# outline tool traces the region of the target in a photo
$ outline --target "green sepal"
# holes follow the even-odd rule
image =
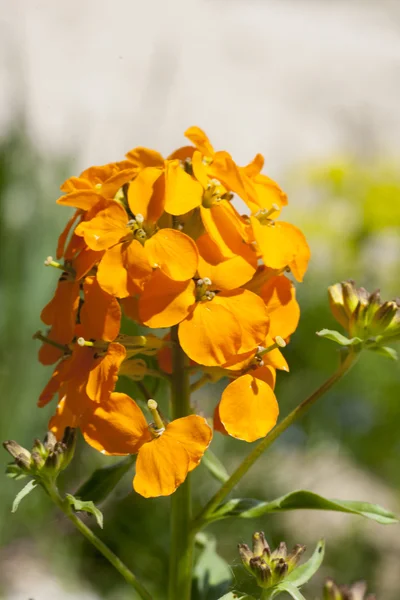
[[[399,360],[398,359],[398,354],[396,350],[392,348],[385,346],[381,346],[377,345],[375,346],[369,346],[368,349],[374,351],[374,352],[395,361]]]
[[[6,476],[12,479],[17,480],[27,477],[27,473],[24,472],[17,464],[13,463],[9,463],[6,468]]]
[[[11,512],[14,513],[16,512],[22,499],[28,495],[28,494],[34,490],[37,485],[36,481],[34,480],[29,481],[24,487],[16,496],[14,500],[12,505]]]
[[[275,588],[271,597],[271,600],[280,594],[284,592],[288,594],[295,600],[306,600],[298,588],[291,583],[284,581]]]
[[[203,456],[201,464],[207,468],[207,469],[214,478],[221,483],[225,483],[229,478],[229,474],[223,464],[216,456],[211,450],[207,450]]]
[[[133,464],[136,458],[135,456],[130,456],[125,459],[113,465],[95,470],[88,479],[80,487],[75,493],[75,497],[83,501],[91,501],[95,503],[100,503],[111,493],[122,478],[129,470]]]
[[[69,494],[66,494],[66,500],[75,511],[82,511],[92,515],[95,517],[96,521],[100,528],[103,528],[103,516],[102,512],[98,509],[92,501],[83,501]]]
[[[290,573],[285,578],[284,583],[288,582],[296,587],[302,586],[310,580],[318,570],[322,564],[325,552],[325,542],[322,538],[318,543],[312,555],[308,561],[298,566]]]
[[[364,341],[358,337],[348,338],[339,332],[335,330],[324,329],[316,333],[318,336],[324,338],[331,340],[342,346],[355,346],[360,344]]]
[[[207,520],[209,522],[230,517],[249,518],[254,518],[259,517],[265,514],[301,509],[326,510],[360,515],[382,524],[393,524],[398,522],[398,518],[392,513],[378,505],[373,504],[361,501],[352,501],[327,499],[313,492],[302,490],[297,490],[269,502],[261,501],[254,499],[233,499],[221,504]]]

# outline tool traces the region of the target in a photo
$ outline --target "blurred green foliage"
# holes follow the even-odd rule
[[[368,289],[381,286],[384,300],[400,293],[400,174],[389,165],[360,164],[349,158],[317,167],[299,169],[286,182],[293,201],[286,218],[302,228],[311,244],[313,259],[305,283],[297,287],[302,313],[301,323],[286,352],[292,373],[279,375],[277,393],[283,416],[328,376],[338,361],[335,345],[315,337],[318,329],[335,326],[328,309],[326,286],[351,277]],[[15,129],[0,143],[0,383],[1,387],[0,420],[1,439],[14,439],[29,448],[34,438],[43,436],[54,405],[41,410],[36,408],[36,400],[50,373],[36,362],[37,343],[30,338],[40,326],[40,312],[55,288],[57,274],[43,266],[43,259],[54,251],[57,236],[67,216],[66,210],[55,205],[59,184],[72,172],[70,159],[43,157],[29,141],[22,126]],[[400,509],[399,428],[399,365],[373,354],[364,356],[358,366],[301,423],[289,430],[240,486],[237,496],[270,500],[289,491],[304,487],[320,493],[318,473],[331,483],[332,497],[350,499],[342,484],[342,475],[331,464],[350,464],[369,484],[370,497],[358,497],[356,482],[351,499],[383,502],[373,494],[377,484],[396,505],[385,505],[394,511]],[[311,546],[322,536],[327,536],[327,552],[322,573],[317,576],[312,598],[318,594],[324,574],[344,583],[366,577],[371,591],[383,585],[384,550],[400,553],[400,545],[386,528],[351,516],[343,516],[345,527],[337,534],[329,513],[313,527],[316,512],[274,515],[249,521],[218,522],[208,529],[218,539],[217,550],[231,565],[235,588],[254,593],[253,583],[240,566],[236,544],[249,539],[253,531],[263,529],[273,545],[284,539],[289,544],[306,543]],[[94,587],[101,598],[124,600],[131,596],[110,566],[69,527],[38,489],[24,501],[16,515],[10,516],[11,501],[22,485],[3,478],[0,488],[0,540],[6,555],[18,552],[17,540],[30,540],[35,553],[48,561],[49,569],[65,581],[75,579]],[[144,499],[132,493],[131,473],[125,475],[111,496],[102,505],[106,528],[99,534],[150,588],[156,598],[162,598],[167,576],[169,499]],[[115,463],[115,459],[104,457],[80,443],[74,463],[64,477],[65,488],[72,493],[97,468]],[[230,471],[248,451],[249,445],[216,435],[211,447]],[[202,465],[194,473],[195,511],[219,486]],[[195,398],[198,409],[210,415],[220,389],[218,385],[197,391]],[[119,386],[140,400],[140,391],[121,378]],[[397,600],[398,594],[387,585],[379,600]],[[330,458],[320,472],[315,466],[319,456]],[[165,402],[165,388],[156,392],[157,399]],[[1,469],[8,463],[5,451],[1,456]]]

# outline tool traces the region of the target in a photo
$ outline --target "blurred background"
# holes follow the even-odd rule
[[[303,228],[314,254],[305,282],[297,289],[303,319],[286,352],[292,373],[280,375],[277,390],[283,416],[321,382],[336,367],[337,353],[333,343],[316,338],[315,331],[335,325],[327,307],[327,285],[350,277],[368,289],[380,287],[385,300],[400,294],[400,174],[399,170],[400,92],[400,3],[396,0],[173,0],[97,2],[93,0],[0,0],[0,440],[15,439],[29,448],[35,437],[43,437],[53,406],[40,410],[34,405],[50,373],[36,362],[37,344],[30,336],[41,326],[39,312],[54,292],[56,275],[43,267],[44,257],[54,253],[57,235],[69,212],[55,205],[61,181],[91,165],[119,160],[135,145],[148,145],[166,154],[183,143],[183,131],[192,124],[205,128],[216,148],[229,150],[240,165],[261,151],[266,158],[266,172],[288,192],[290,203],[284,218]],[[271,499],[294,489],[306,488],[328,497],[371,501],[400,513],[399,364],[374,354],[364,357],[347,378],[263,457],[234,495]],[[124,600],[132,597],[109,565],[78,536],[38,490],[23,502],[15,515],[9,514],[13,498],[24,483],[3,479],[0,485],[0,596],[7,600]],[[317,598],[324,576],[333,576],[340,584],[364,578],[380,600],[398,600],[400,545],[398,526],[382,526],[354,516],[312,512],[292,512],[249,521],[222,521],[209,529],[217,538],[217,551],[233,568],[220,567],[238,589],[251,590],[251,582],[240,568],[235,544],[250,541],[252,532],[262,528],[271,542],[305,543],[311,548],[322,535],[328,540],[325,564],[308,589],[307,599]],[[132,493],[130,473],[102,506],[106,525],[100,535],[151,588],[155,598],[162,599],[167,573],[169,500],[145,500]],[[81,444],[72,470],[64,478],[65,488],[72,492],[95,468],[113,462]],[[212,447],[230,471],[249,450],[249,445],[216,435]],[[203,466],[194,473],[197,507],[211,496],[217,485]],[[199,406],[212,407],[220,390],[209,387],[196,393]],[[0,456],[1,471],[8,462],[5,451]]]

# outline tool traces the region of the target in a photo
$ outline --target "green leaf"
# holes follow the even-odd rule
[[[323,539],[319,541],[313,554],[309,560],[295,568],[290,574],[285,577],[285,583],[288,582],[297,587],[302,586],[310,580],[321,566],[324,557],[325,549],[325,542]]]
[[[351,346],[361,344],[363,339],[356,337],[350,339],[335,330],[324,329],[316,333],[319,336],[331,340],[343,346]]]
[[[222,463],[211,450],[206,450],[205,454],[204,454],[202,459],[202,463],[208,470],[213,477],[221,483],[225,483],[229,479],[229,475],[225,467]]]
[[[216,539],[208,535],[206,538],[202,538],[202,543],[204,544],[204,548],[199,557],[194,568],[193,581],[193,596],[194,600],[216,600],[229,589],[232,581],[232,573],[228,563],[216,552]]]
[[[398,354],[396,350],[390,347],[376,345],[378,346],[369,346],[368,349],[373,351],[383,356],[391,359],[397,361],[398,359]]]
[[[16,512],[22,499],[28,495],[29,493],[33,491],[37,485],[37,483],[33,480],[31,480],[17,495],[14,500],[12,506],[11,512],[14,513]]]
[[[285,495],[270,502],[265,502],[253,499],[233,499],[219,506],[209,519],[211,521],[217,520],[229,517],[252,518],[259,517],[265,514],[300,509],[328,510],[333,511],[360,515],[382,524],[392,524],[398,522],[398,518],[392,513],[378,505],[373,504],[361,501],[351,501],[327,499],[313,492],[302,490],[298,490]]]
[[[83,483],[75,493],[75,497],[88,502],[90,500],[95,503],[100,503],[111,493],[122,478],[129,470],[134,462],[136,457],[130,456],[125,459],[113,465],[95,470],[87,481]]]
[[[67,493],[66,498],[69,503],[75,511],[81,511],[85,512],[94,516],[100,528],[103,528],[103,516],[102,512],[98,509],[92,501],[83,501]]]
[[[288,593],[294,600],[306,600],[305,598],[299,590],[291,583],[287,582],[287,580],[277,586],[276,590],[279,594],[280,592],[284,592]],[[275,597],[277,594],[274,593],[273,597]]]

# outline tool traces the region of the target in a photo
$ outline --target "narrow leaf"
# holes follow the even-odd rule
[[[292,584],[286,581],[283,581],[276,589],[280,592],[285,592],[289,594],[294,600],[306,600],[305,598],[298,589],[297,587],[296,587]]]
[[[94,516],[100,528],[103,528],[103,516],[102,512],[98,509],[92,501],[84,501],[80,500],[69,494],[67,494],[66,497],[68,501],[75,511],[81,511],[85,512]]]
[[[217,520],[229,517],[252,518],[259,517],[265,514],[300,509],[328,510],[333,511],[354,514],[366,517],[382,524],[392,524],[398,522],[398,518],[392,513],[378,505],[373,504],[361,501],[352,501],[327,499],[313,492],[302,490],[298,490],[285,495],[270,502],[265,502],[253,499],[233,499],[219,506],[210,518],[210,521]]]
[[[222,463],[211,450],[207,450],[203,456],[202,460],[202,464],[207,468],[210,473],[215,479],[221,483],[225,483],[229,479],[229,475],[225,467]]]
[[[385,357],[392,359],[392,360],[397,361],[398,359],[398,354],[396,350],[392,348],[386,346],[382,346],[376,345],[378,346],[369,346],[368,349],[373,351]]]
[[[319,336],[331,340],[343,346],[349,346],[356,345],[362,343],[362,341],[360,338],[356,337],[350,339],[335,330],[324,329],[316,333]]]
[[[211,600],[217,598],[228,590],[232,581],[232,573],[228,563],[216,552],[216,542],[215,538],[211,536],[207,536],[203,549],[196,563],[193,576],[193,596],[195,600]]]
[[[22,499],[28,495],[37,485],[37,483],[33,480],[31,480],[17,495],[14,500],[12,506],[11,512],[14,513],[16,512]]]
[[[125,459],[113,465],[95,470],[87,481],[83,483],[75,493],[75,497],[86,502],[90,500],[95,503],[100,503],[111,493],[122,478],[129,470],[134,462],[136,457],[129,456]]]
[[[297,587],[302,586],[310,580],[321,566],[324,557],[325,549],[325,542],[322,538],[318,543],[314,552],[310,559],[293,570],[290,574],[285,577],[285,583],[288,582]]]

